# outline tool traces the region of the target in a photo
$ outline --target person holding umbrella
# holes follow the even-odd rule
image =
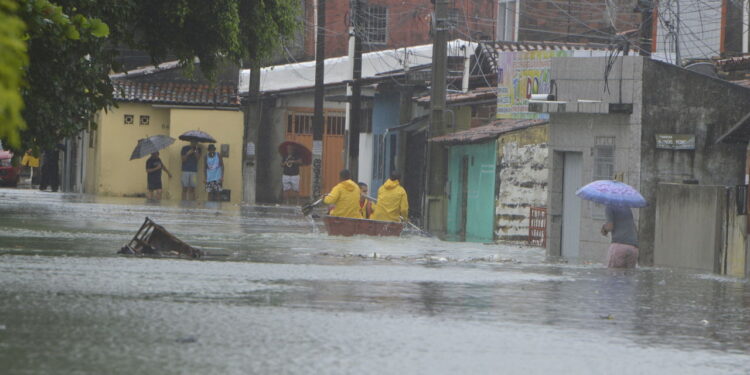
[[[291,144],[286,144],[286,155],[281,162],[283,170],[282,181],[282,192],[284,204],[290,204],[292,196],[295,198],[295,204],[298,204],[300,180],[299,169],[302,161],[295,151],[295,147]]]
[[[575,194],[579,197],[606,205],[606,222],[601,229],[602,235],[606,236],[611,233],[611,244],[608,251],[607,263],[609,268],[632,268],[636,267],[639,253],[637,233],[631,207],[645,207],[647,203],[643,196],[634,188],[620,181],[606,180],[597,180],[579,189]]]
[[[150,158],[146,160],[147,182],[147,186],[148,190],[147,197],[149,199],[161,200],[162,188],[161,174],[162,170],[167,173],[168,177],[172,177],[171,173],[163,164],[159,156],[159,151],[151,153]]]
[[[145,138],[139,140],[131,155],[130,160],[138,159],[150,155],[146,162],[147,182],[147,187],[148,191],[147,195],[148,199],[155,199],[160,200],[162,191],[161,172],[163,169],[171,179],[171,174],[164,166],[159,156],[159,150],[166,148],[174,142],[174,139],[165,135],[156,135]]]
[[[197,183],[198,162],[201,151],[196,140],[192,140],[189,145],[184,146],[181,150],[182,172],[181,180],[182,190],[182,200],[196,200],[195,190]]]

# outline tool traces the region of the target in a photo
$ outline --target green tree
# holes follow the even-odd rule
[[[17,147],[20,142],[19,131],[26,127],[21,114],[23,103],[20,91],[22,83],[22,71],[28,60],[26,52],[26,45],[23,40],[23,35],[25,28],[23,21],[16,15],[18,4],[13,0],[0,0],[0,139],[3,139],[13,147]]]
[[[115,46],[127,45],[147,51],[156,64],[169,56],[176,56],[183,66],[191,68],[197,58],[200,62],[200,68],[206,77],[213,78],[220,62],[259,61],[271,55],[285,38],[292,37],[297,28],[298,0],[54,0],[20,0],[18,9],[8,8],[7,15],[20,18],[26,26],[25,38],[28,50],[28,64],[24,70],[25,85],[21,91],[25,105],[22,116],[28,126],[22,134],[24,143],[47,147],[65,137],[76,134],[90,125],[96,112],[115,104],[108,74],[117,68]],[[23,126],[21,121],[11,129],[4,122],[0,124],[0,137],[12,140]],[[0,0],[11,3],[15,0]],[[27,62],[22,59],[20,66]]]

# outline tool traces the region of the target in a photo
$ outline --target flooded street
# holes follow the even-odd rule
[[[245,207],[215,204],[146,203],[144,199],[107,198],[0,189],[0,365],[6,374],[78,373],[213,374],[346,374],[417,373],[630,374],[634,373],[691,374],[750,374],[750,287],[745,280],[668,269],[646,268],[620,273],[597,265],[560,264],[546,261],[543,248],[447,242],[408,234],[401,238],[329,238],[320,226],[289,207]],[[134,234],[147,216],[183,240],[207,252],[203,260],[122,256],[115,254]]]

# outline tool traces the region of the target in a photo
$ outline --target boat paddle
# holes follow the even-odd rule
[[[321,198],[314,202],[305,205],[301,207],[301,210],[304,216],[308,216],[313,210],[314,208],[322,203],[325,197],[325,195],[321,197]]]
[[[405,218],[401,216],[400,218],[406,225],[420,233],[420,235],[426,237],[430,238],[434,237],[432,234],[422,229]]]

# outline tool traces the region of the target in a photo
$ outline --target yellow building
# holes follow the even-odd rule
[[[118,107],[102,111],[97,116],[96,129],[91,130],[85,177],[85,192],[111,196],[145,196],[147,185],[145,164],[148,157],[130,161],[130,156],[139,139],[155,135],[168,135],[177,141],[159,153],[164,166],[173,174],[171,178],[162,172],[163,200],[181,200],[181,148],[189,143],[178,139],[179,135],[190,130],[202,130],[215,138],[217,151],[222,153],[224,164],[224,189],[231,190],[231,202],[238,203],[242,198],[242,163],[243,119],[236,82],[220,82],[212,86],[206,83],[187,80],[174,75],[174,64],[172,69],[143,70],[112,76],[115,98],[118,102]],[[205,188],[205,159],[207,144],[201,144],[202,156],[199,162],[196,194],[198,202],[208,200]]]

